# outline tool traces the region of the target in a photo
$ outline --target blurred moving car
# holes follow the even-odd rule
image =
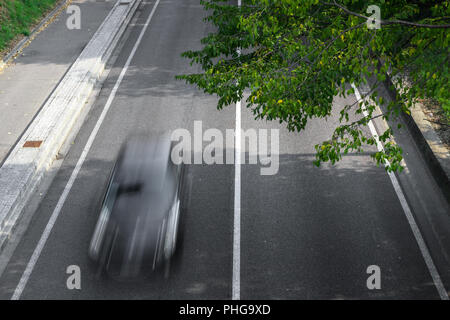
[[[169,134],[163,134],[156,137],[140,136],[133,137],[123,145],[111,174],[101,206],[100,215],[91,240],[89,250],[89,256],[110,276],[114,278],[131,278],[157,269],[163,265],[168,265],[175,252],[178,239],[183,178],[183,164],[175,165],[171,160],[172,143]]]

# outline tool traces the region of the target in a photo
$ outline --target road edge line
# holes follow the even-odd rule
[[[449,300],[449,297],[436,267],[430,254],[427,246],[412,213],[410,208],[396,175],[392,172],[387,172],[396,193],[406,217],[417,244],[419,248],[428,270],[432,278],[441,300]],[[385,150],[378,137],[378,133],[374,125],[372,120],[369,120],[368,124],[370,131],[376,142],[377,148],[380,152]],[[358,102],[363,101],[362,97],[357,87],[353,83],[351,84]],[[367,110],[363,109],[364,116],[368,116]],[[385,166],[389,166],[389,161],[385,160]]]

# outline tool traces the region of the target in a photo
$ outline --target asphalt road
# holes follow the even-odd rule
[[[260,164],[245,164],[241,166],[240,185],[240,254],[236,260],[234,217],[236,213],[235,192],[235,168],[234,164],[192,165],[187,166],[188,190],[184,205],[182,225],[184,240],[180,254],[180,264],[171,270],[169,278],[157,277],[136,283],[122,283],[96,277],[96,270],[87,257],[88,246],[98,215],[96,206],[102,195],[107,177],[120,146],[129,134],[142,130],[152,133],[184,127],[193,133],[194,121],[201,120],[204,128],[235,129],[235,105],[220,111],[215,110],[216,98],[204,95],[195,88],[173,78],[178,74],[200,71],[180,56],[181,52],[200,47],[200,39],[213,29],[202,22],[205,13],[197,0],[172,1],[162,0],[158,6],[79,173],[20,297],[26,299],[230,299],[235,289],[240,290],[240,299],[440,299],[439,293],[391,181],[383,168],[376,167],[368,154],[350,154],[335,166],[327,165],[317,168],[312,165],[315,144],[328,139],[337,121],[335,117],[324,121],[313,121],[301,135],[289,133],[281,124],[254,121],[250,112],[242,107],[242,129],[279,129],[279,172],[274,175],[260,175]],[[11,298],[77,162],[155,2],[149,1],[142,4],[106,81],[60,169],[29,223],[0,278],[0,299]],[[397,139],[404,148],[409,171],[398,177],[444,286],[450,288],[448,249],[449,206],[441,194],[408,134],[404,132]],[[75,264],[81,268],[81,290],[68,290],[66,268]],[[366,268],[375,264],[381,269],[381,290],[368,290]],[[355,97],[335,100],[336,107],[354,101]],[[240,283],[233,282],[236,264],[240,272]]]

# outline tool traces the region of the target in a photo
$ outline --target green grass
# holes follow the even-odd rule
[[[30,34],[30,30],[34,23],[38,21],[47,13],[49,9],[53,7],[58,0],[0,0],[0,52],[7,48],[16,36],[21,35],[27,36]]]

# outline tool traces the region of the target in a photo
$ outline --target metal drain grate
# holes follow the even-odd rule
[[[24,145],[22,146],[25,148],[39,148],[41,145],[43,141],[26,141]]]

